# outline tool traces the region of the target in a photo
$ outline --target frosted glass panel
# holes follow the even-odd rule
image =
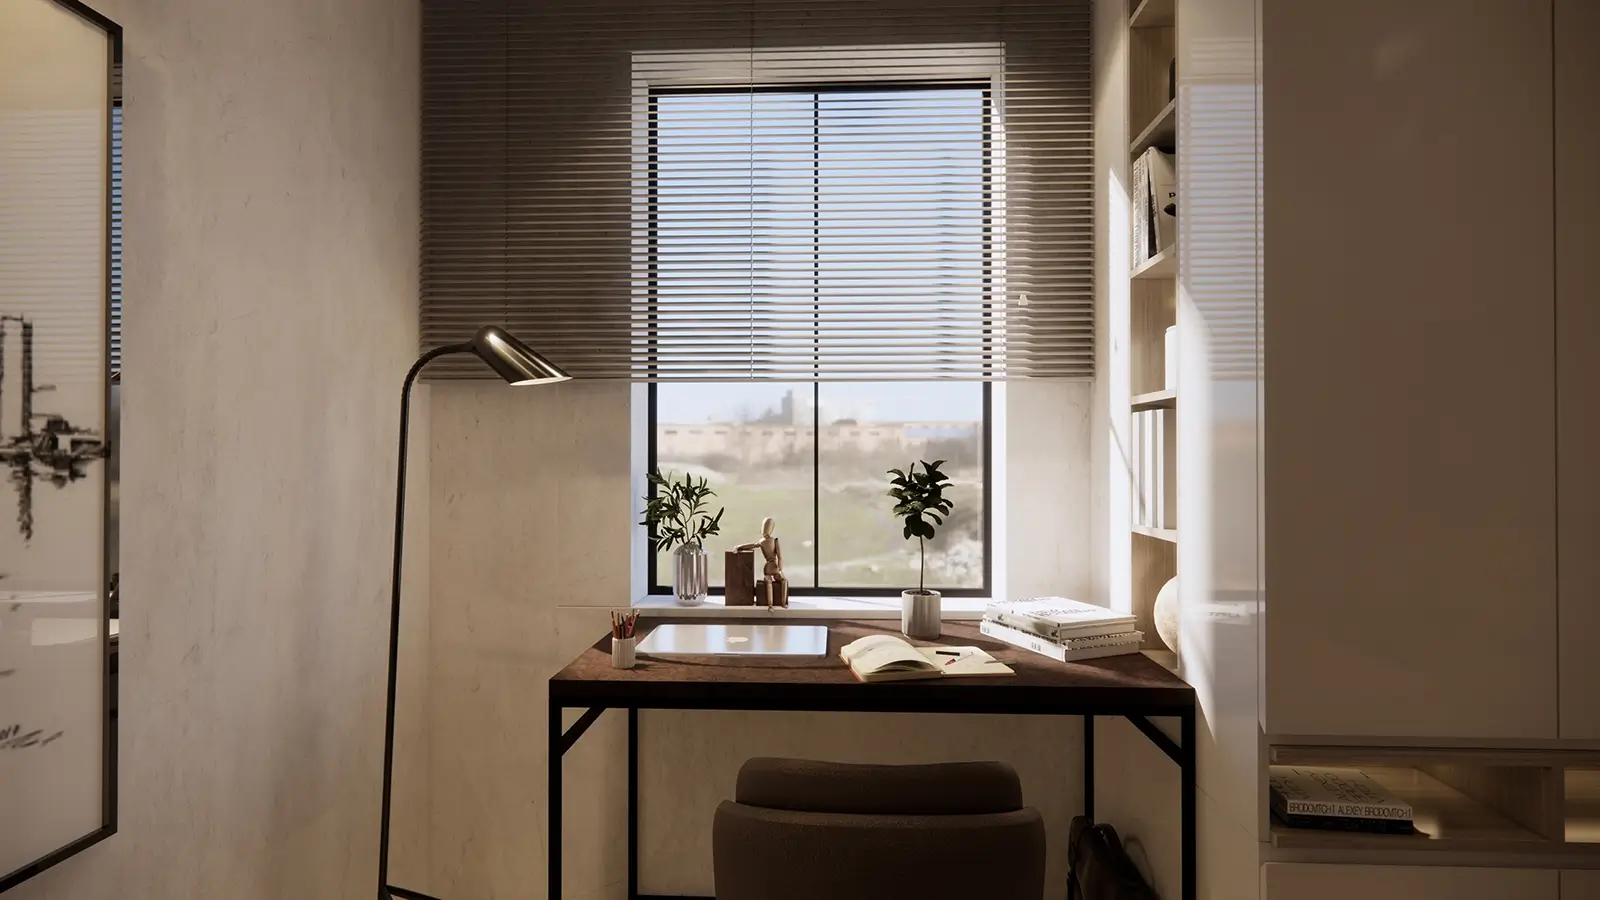
[[[109,821],[105,793],[107,626],[104,603],[106,474],[109,145],[112,39],[101,27],[50,0],[9,0],[0,6],[0,468],[5,476],[0,487],[0,810],[0,878],[101,829]]]

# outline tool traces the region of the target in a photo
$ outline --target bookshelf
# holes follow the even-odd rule
[[[1153,609],[1159,590],[1177,574],[1177,529],[1175,511],[1167,511],[1172,493],[1160,490],[1172,476],[1175,456],[1178,391],[1167,387],[1165,348],[1167,328],[1176,325],[1176,304],[1180,249],[1175,243],[1143,261],[1130,261],[1128,331],[1122,334],[1131,400],[1129,419],[1130,451],[1138,454],[1138,460],[1130,460],[1130,481],[1135,495],[1131,504],[1131,605],[1145,638],[1146,653],[1162,654],[1163,664],[1176,669],[1178,661],[1155,632]],[[1135,135],[1129,146],[1130,183],[1135,161],[1151,146],[1176,155],[1178,108],[1170,78],[1176,48],[1177,0],[1128,0],[1127,133]],[[1149,435],[1150,416],[1162,417],[1160,451],[1147,455],[1143,438],[1135,448],[1134,433],[1143,426]],[[1154,494],[1166,495],[1158,518]]]
[[[1134,534],[1173,544],[1177,543],[1177,529],[1162,528],[1135,524],[1132,528]]]
[[[1174,98],[1164,106],[1138,135],[1130,146],[1130,155],[1137,156],[1152,147],[1170,150],[1176,146],[1176,121],[1177,102]]]
[[[1135,280],[1172,280],[1176,278],[1178,253],[1175,246],[1162,251],[1143,263],[1135,267],[1130,277]]]
[[[1549,843],[1541,836],[1502,813],[1417,768],[1363,765],[1360,770],[1413,808],[1416,835],[1391,835],[1290,828],[1275,820],[1272,824],[1272,845],[1278,849],[1313,850],[1363,850],[1396,851],[1418,850],[1461,851],[1472,853],[1529,851]]]
[[[1326,862],[1395,862],[1430,861],[1440,864],[1470,863],[1492,853],[1522,861],[1518,864],[1552,866],[1597,865],[1600,856],[1600,750],[1577,748],[1526,749],[1363,745],[1359,746],[1270,746],[1270,764],[1357,768],[1413,807],[1416,835],[1390,835],[1292,828],[1271,817],[1271,848],[1305,859]]]
[[[1162,408],[1177,409],[1177,396],[1175,390],[1165,389],[1163,390],[1134,395],[1132,399],[1131,408],[1133,412]]]
[[[1169,27],[1175,23],[1176,0],[1144,0],[1138,3],[1130,18],[1130,28]]]
[[[1564,839],[1569,843],[1593,845],[1600,854],[1600,768],[1567,768],[1564,774]]]

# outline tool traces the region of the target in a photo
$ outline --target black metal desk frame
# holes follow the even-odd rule
[[[564,683],[559,691],[552,681],[548,717],[548,898],[562,897],[562,793],[563,757],[606,709],[626,709],[628,726],[627,751],[627,850],[629,863],[627,890],[628,900],[711,900],[715,899],[642,894],[638,890],[638,718],[640,709],[707,709],[796,711],[877,712],[1082,716],[1084,741],[1084,813],[1094,818],[1094,728],[1096,716],[1123,716],[1180,767],[1181,821],[1181,895],[1184,900],[1197,900],[1196,831],[1196,710],[1194,705],[1159,705],[1141,701],[1134,703],[1080,702],[1069,687],[1050,690],[1061,695],[1023,710],[1010,706],[999,710],[994,703],[967,702],[955,694],[909,703],[899,697],[888,699],[880,692],[862,689],[852,702],[807,697],[807,685],[792,685],[783,692],[791,696],[770,696],[760,700],[738,697],[746,691],[720,692],[718,683],[700,685],[708,696],[697,698],[683,696],[667,701],[630,697],[626,682]],[[1180,720],[1180,739],[1176,743],[1150,721],[1150,717],[1172,717]],[[569,728],[564,725],[564,711],[572,707],[585,710]],[[599,690],[573,690],[578,685],[591,685]],[[595,694],[589,701],[578,695]]]

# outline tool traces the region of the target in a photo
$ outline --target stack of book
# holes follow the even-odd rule
[[[1135,630],[1135,617],[1090,604],[1059,597],[1047,597],[994,603],[987,607],[979,630],[986,636],[1048,656],[1059,661],[1077,661],[1139,652],[1144,633]]]
[[[1395,834],[1414,834],[1413,807],[1390,793],[1365,773],[1357,769],[1308,767],[1270,766],[1270,804],[1273,814],[1290,827]]]

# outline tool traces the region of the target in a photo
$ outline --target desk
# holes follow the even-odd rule
[[[1124,716],[1181,767],[1182,900],[1196,900],[1195,694],[1191,687],[1146,657],[1135,654],[1073,664],[1063,663],[983,637],[974,623],[944,622],[943,644],[980,646],[1015,670],[1014,677],[972,677],[869,684],[858,683],[837,656],[840,647],[868,634],[899,633],[893,620],[836,620],[829,623],[829,654],[826,658],[694,657],[667,659],[640,658],[637,668],[621,671],[610,666],[609,636],[602,639],[549,680],[548,898],[561,898],[562,757],[606,709],[626,709],[628,720],[628,900],[667,900],[638,893],[637,861],[638,717],[639,709],[711,709],[788,711],[895,712],[1082,716],[1084,721],[1084,813],[1093,817],[1093,733],[1095,715]],[[1175,742],[1148,720],[1148,716],[1168,716],[1180,719],[1180,742]],[[717,622],[700,616],[692,619],[656,618],[641,621],[641,636],[657,625],[675,621]],[[563,712],[570,707],[586,710],[570,728],[564,727]]]

